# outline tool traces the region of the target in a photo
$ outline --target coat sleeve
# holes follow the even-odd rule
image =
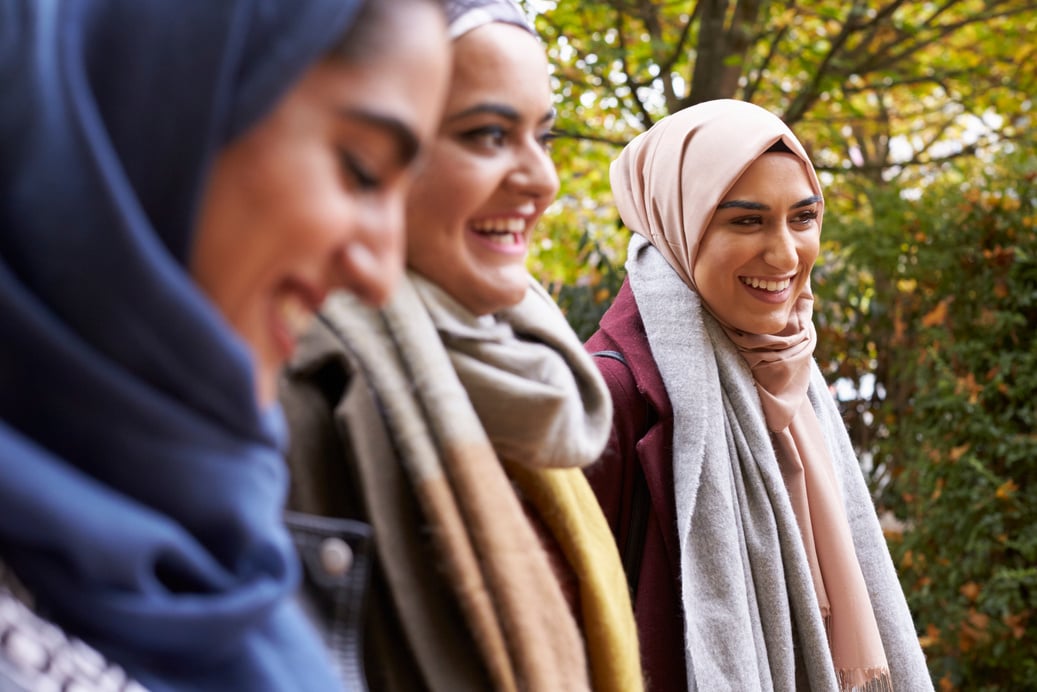
[[[639,463],[637,451],[637,444],[647,427],[648,404],[638,391],[633,375],[625,364],[613,358],[598,356],[595,360],[609,388],[613,403],[613,423],[607,446],[598,461],[586,469],[587,478],[599,501],[619,546],[626,545],[628,531],[631,524],[631,508],[635,476]],[[588,350],[594,354],[595,338],[587,343]]]

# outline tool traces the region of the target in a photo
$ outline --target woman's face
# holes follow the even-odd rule
[[[440,130],[430,149],[429,159],[413,186],[407,205],[407,265],[443,289],[475,315],[489,314],[521,302],[527,287],[526,257],[533,226],[558,193],[558,177],[546,148],[554,115],[546,59],[543,48],[533,36],[518,27],[496,22],[476,29],[455,40],[452,80]]]
[[[700,295],[716,316],[727,325],[751,334],[774,334],[784,330],[797,299],[807,287],[811,270],[819,251],[821,199],[814,191],[802,161],[792,154],[770,153],[761,156],[745,171],[718,206],[705,231],[697,253],[693,274]]]
[[[329,291],[342,286],[374,305],[384,301],[402,270],[403,208],[411,177],[411,164],[438,124],[449,71],[449,44],[439,11],[430,3],[416,3],[389,21],[398,38],[370,59],[357,64],[328,59],[314,65],[264,119],[226,147],[216,158],[201,211],[189,268],[193,277],[251,349],[257,373],[258,396],[263,404],[274,401],[279,370],[292,353],[296,340]]]

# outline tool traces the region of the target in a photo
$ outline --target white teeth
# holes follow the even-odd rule
[[[520,236],[512,233],[493,233],[493,234],[484,234],[485,239],[491,243],[503,246],[517,245],[520,241]]]
[[[485,219],[472,223],[472,228],[477,231],[481,232],[498,233],[522,233],[526,227],[526,220],[522,218],[508,217],[502,218]]]
[[[772,292],[779,292],[788,288],[791,283],[791,279],[787,278],[779,281],[768,281],[755,278],[740,277],[740,280],[745,284],[754,288],[758,288]]]
[[[314,315],[312,311],[300,300],[294,296],[284,296],[278,301],[277,308],[281,320],[292,334],[297,337],[302,335],[309,327]]]

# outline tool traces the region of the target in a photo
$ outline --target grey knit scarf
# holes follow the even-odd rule
[[[629,245],[627,271],[649,343],[674,411],[673,460],[687,669],[690,690],[839,690],[835,672],[799,529],[787,494],[749,367],[719,325],[703,308],[698,295],[687,287],[655,248],[636,234]],[[932,690],[932,685],[905,600],[857,460],[823,376],[815,364],[809,394],[828,444],[841,488],[855,548],[864,576],[890,667],[895,690]]]

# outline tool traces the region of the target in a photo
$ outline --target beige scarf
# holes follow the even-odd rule
[[[322,310],[323,319],[357,359],[382,409],[381,413],[421,507],[423,519],[495,688],[499,690],[588,690],[640,689],[640,673],[635,630],[619,559],[606,524],[578,467],[594,462],[606,442],[611,422],[611,403],[601,377],[553,302],[532,279],[524,302],[496,317],[474,318],[437,287],[410,273],[386,308],[374,312],[348,295],[336,295]],[[557,536],[579,578],[583,622],[609,634],[600,647],[589,634],[586,645],[547,557],[505,470],[504,457],[518,470],[516,482],[538,507],[551,508],[564,520],[546,516],[547,524],[579,528],[579,541]],[[577,508],[587,519],[574,523],[563,519]]]
[[[819,605],[827,627],[832,658],[841,689],[890,689],[889,668],[872,605],[857,557],[831,459],[815,413],[807,398],[815,336],[811,320],[812,298],[808,289],[799,299],[790,324],[778,335],[750,335],[724,325],[724,330],[750,366],[803,541]],[[697,105],[662,120],[627,146],[611,168],[612,187],[622,219],[629,228],[649,240],[688,287],[694,290],[693,270],[701,237],[720,201],[751,163],[780,139],[801,159],[816,193],[822,192],[809,158],[796,137],[778,118],[758,107],[740,101],[722,100]],[[695,609],[696,603],[685,603],[686,609]]]

